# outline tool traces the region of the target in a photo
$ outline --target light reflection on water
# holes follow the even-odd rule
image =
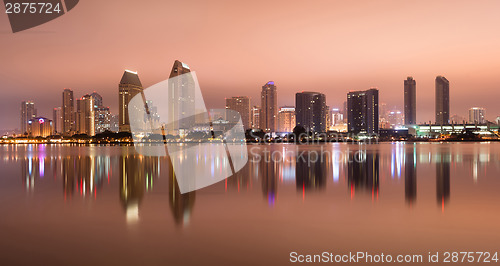
[[[396,143],[384,145],[383,149],[374,145],[344,145],[340,144],[307,146],[287,145],[253,145],[249,147],[249,163],[243,170],[223,182],[226,191],[235,188],[239,191],[253,189],[254,183],[261,182],[262,192],[270,205],[275,205],[279,187],[295,185],[299,196],[304,198],[306,193],[328,189],[327,179],[331,179],[331,185],[338,184],[342,179],[346,184],[351,200],[358,193],[366,192],[375,200],[379,197],[382,175],[385,179],[403,179],[405,199],[408,204],[414,204],[417,200],[417,164],[422,167],[435,166],[436,198],[440,208],[449,202],[451,193],[450,180],[451,166],[470,166],[471,177],[476,184],[480,175],[496,175],[496,172],[487,173],[489,164],[494,164],[496,170],[499,166],[498,154],[491,154],[491,144],[414,144]],[[77,196],[98,198],[104,185],[109,185],[114,172],[119,180],[120,200],[129,217],[128,211],[138,211],[144,194],[153,191],[157,178],[168,178],[169,196],[173,214],[176,222],[181,223],[184,217],[188,217],[194,203],[195,193],[180,194],[175,185],[175,177],[168,157],[152,157],[138,155],[128,147],[83,147],[35,145],[2,146],[3,168],[20,165],[22,186],[31,194],[36,188],[36,184],[46,178],[52,178],[53,185],[62,184],[63,200]]]
[[[456,208],[449,211],[454,204],[461,207],[471,198],[497,208],[493,201],[500,199],[497,191],[500,168],[500,145],[495,143],[439,144],[388,143],[375,145],[339,144],[309,145],[249,145],[249,163],[237,174],[210,187],[184,194],[180,194],[168,157],[147,157],[136,154],[133,147],[109,146],[80,146],[36,145],[0,146],[0,169],[2,173],[0,180],[0,213],[11,213],[11,223],[15,225],[15,214],[23,211],[23,205],[16,206],[19,210],[8,209],[5,203],[25,198],[29,201],[40,201],[44,208],[49,208],[43,199],[51,199],[67,203],[76,211],[95,211],[95,217],[108,213],[115,220],[125,221],[127,228],[146,226],[141,224],[141,220],[152,221],[158,219],[178,231],[187,230],[190,226],[206,232],[210,230],[205,223],[214,219],[206,209],[207,202],[211,202],[212,214],[228,221],[245,213],[256,218],[239,222],[267,226],[265,210],[274,210],[280,213],[279,219],[289,221],[302,215],[296,211],[309,201],[314,203],[311,209],[324,210],[332,207],[365,210],[382,208],[386,211],[395,210],[403,216],[408,216],[406,210],[421,211],[426,220],[437,215],[464,215]],[[166,213],[164,209],[154,209],[150,207],[164,201],[167,196],[170,219],[153,217]],[[82,201],[92,203],[90,208],[82,209],[75,203]],[[246,207],[226,205],[244,200],[250,202]],[[51,213],[64,213],[62,207],[54,203]],[[26,217],[37,216],[25,210]],[[326,215],[317,219],[333,219]],[[97,211],[102,203],[104,210]],[[475,206],[467,206],[472,211]],[[456,224],[458,228],[466,225]],[[121,209],[117,215],[116,208]]]

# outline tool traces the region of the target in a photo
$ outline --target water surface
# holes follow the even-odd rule
[[[289,144],[249,145],[249,163],[237,174],[217,184],[186,194],[179,194],[169,157],[146,157],[138,155],[132,146],[21,145],[0,147],[0,264],[65,265],[155,264],[168,265],[265,265],[287,264],[291,250],[303,253],[365,251],[398,254],[426,254],[430,251],[497,251],[500,241],[498,201],[500,203],[500,143],[385,143],[373,145],[342,144],[298,145]]]

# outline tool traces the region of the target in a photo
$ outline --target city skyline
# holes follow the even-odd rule
[[[324,94],[317,92],[297,92],[295,106],[283,106],[278,108],[276,101],[278,90],[274,81],[269,81],[262,87],[261,96],[261,105],[268,104],[270,123],[275,124],[274,129],[268,128],[263,131],[270,132],[291,132],[295,123],[295,115],[297,115],[297,124],[313,132],[323,132],[340,129],[335,127],[344,124],[348,132],[366,132],[377,133],[379,129],[397,129],[404,125],[412,127],[419,125],[415,123],[408,123],[408,120],[414,121],[416,115],[415,110],[416,81],[409,75],[404,82],[404,112],[394,109],[388,111],[385,103],[379,103],[379,91],[377,87],[364,91],[352,91],[348,93],[344,108],[351,104],[349,108],[344,110],[342,116],[350,119],[339,124],[338,119],[333,119],[332,112],[340,110],[335,107],[331,108],[326,105],[326,98]],[[120,112],[117,116],[111,114],[108,107],[102,106],[103,98],[99,93],[86,94],[76,101],[76,106],[74,106],[73,91],[69,89],[63,89],[62,107],[56,107],[52,109],[53,120],[41,117],[49,121],[54,135],[60,134],[66,136],[70,136],[74,134],[85,134],[91,136],[105,131],[124,132],[130,132],[128,120],[128,103],[131,97],[144,90],[139,79],[137,72],[125,70],[119,84],[118,94],[120,103]],[[485,108],[479,107],[473,107],[468,110],[469,120],[464,119],[457,121],[457,115],[449,116],[449,82],[444,76],[436,76],[435,92],[435,111],[436,119],[430,124],[441,125],[467,123],[472,124],[499,123],[499,117],[491,121],[485,118]],[[251,107],[251,99],[246,96],[234,96],[225,100],[225,108],[234,110],[240,113],[245,128],[262,129],[263,123],[256,127],[254,114],[257,106]],[[21,106],[21,126],[31,121],[27,117],[27,105],[32,109],[31,116],[36,116],[35,102],[31,101],[22,101]],[[188,65],[175,59],[171,74],[171,78],[191,71]],[[184,102],[189,103],[193,97],[191,93],[180,89],[184,85],[172,83],[172,89]],[[290,124],[290,117],[285,131],[279,114],[285,107],[292,108],[294,113],[293,118],[294,123]],[[121,122],[121,129],[116,122],[116,130],[112,123],[113,116]],[[373,99],[364,99],[365,95],[371,95],[372,90],[376,92]],[[313,108],[315,102],[323,104],[320,109]],[[322,99],[313,97],[303,98],[308,95],[321,95]],[[443,113],[446,117],[446,122],[440,121]],[[374,101],[373,108],[365,103]],[[410,113],[412,119],[407,119],[406,113]],[[362,110],[362,106],[368,106],[368,110]],[[357,117],[353,119],[353,113],[359,113]],[[354,98],[362,99],[354,102]],[[23,131],[32,136],[31,132]],[[262,110],[258,110],[259,117]],[[19,134],[26,134],[19,130]],[[429,124],[425,122],[420,125]],[[177,127],[181,128],[180,123]]]
[[[418,123],[434,119],[433,102],[434,76],[445,75],[453,84],[451,115],[456,114],[466,117],[470,104],[487,108],[490,121],[500,114],[494,98],[481,94],[494,94],[499,90],[495,80],[500,64],[500,56],[495,50],[500,44],[500,38],[492,33],[500,21],[494,11],[500,7],[500,3],[493,1],[470,3],[460,1],[432,3],[432,8],[426,3],[406,3],[398,1],[389,1],[378,4],[367,2],[361,5],[330,1],[312,5],[292,1],[267,3],[260,2],[246,3],[243,7],[216,2],[209,4],[201,1],[190,5],[179,3],[173,8],[166,8],[170,3],[159,3],[153,7],[147,5],[138,6],[131,1],[119,2],[125,13],[137,14],[138,20],[124,22],[114,11],[114,3],[82,3],[69,15],[36,28],[9,36],[9,23],[1,23],[0,54],[3,63],[0,67],[0,84],[4,93],[0,103],[0,113],[7,114],[25,100],[36,99],[39,112],[47,116],[54,106],[59,106],[59,101],[51,97],[63,88],[71,88],[78,95],[98,90],[104,98],[108,99],[111,113],[118,113],[118,103],[114,96],[116,78],[125,68],[138,71],[146,87],[166,79],[173,60],[177,59],[189,63],[196,71],[207,106],[222,109],[228,93],[257,99],[260,93],[252,88],[259,88],[264,80],[274,80],[279,83],[281,95],[278,100],[278,106],[293,105],[295,92],[304,90],[319,91],[327,95],[329,106],[340,107],[345,97],[334,97],[348,91],[379,87],[381,101],[402,110],[401,80],[410,75],[419,81],[417,100]],[[152,37],[145,33],[139,33],[144,39],[142,43],[124,42],[115,36],[126,36],[131,32],[139,32],[148,27],[150,32],[163,32],[163,27],[181,19],[184,27],[169,29],[169,35]],[[18,118],[2,114],[0,121],[2,129],[13,129],[19,126]],[[272,10],[276,19],[268,21],[266,15],[260,11],[264,8]],[[87,21],[88,13],[96,13],[95,20]],[[20,49],[30,52],[21,56],[14,52]],[[475,90],[482,91],[480,95],[470,94]],[[471,16],[476,19],[466,20],[462,18]],[[103,23],[110,21],[121,21],[120,23]],[[368,26],[361,21],[371,21]],[[306,70],[305,65],[315,66]],[[224,23],[229,18],[233,23]]]

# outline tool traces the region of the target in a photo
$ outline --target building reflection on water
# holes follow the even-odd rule
[[[436,193],[438,204],[444,209],[445,204],[448,203],[450,196],[450,176],[451,168],[450,170],[451,157],[448,148],[442,148],[436,162]]]
[[[275,153],[267,152],[262,155],[259,162],[258,161],[259,177],[261,178],[262,188],[262,192],[264,196],[267,200],[269,206],[274,206],[276,203],[278,195],[278,190],[279,180],[282,174],[283,164],[283,157],[281,157],[281,160],[276,157]]]
[[[372,195],[372,199],[378,199],[380,187],[389,182],[401,185],[406,203],[410,207],[417,203],[417,183],[432,177],[422,175],[418,181],[417,167],[429,168],[434,165],[435,171],[436,196],[439,208],[444,208],[450,201],[452,172],[466,171],[475,185],[484,177],[493,175],[487,169],[500,169],[499,154],[493,153],[488,145],[475,145],[465,149],[456,149],[458,145],[408,144],[390,144],[389,148],[367,148],[367,145],[351,145],[345,146],[331,145],[317,146],[326,148],[323,153],[319,148],[306,145],[258,145],[252,146],[260,156],[259,161],[249,155],[249,162],[240,172],[214,186],[215,190],[251,193],[259,189],[253,185],[260,183],[262,195],[269,206],[276,206],[280,187],[295,186],[298,196],[305,198],[307,194],[325,190],[330,186],[342,188],[338,184],[347,184],[347,196],[354,198],[357,193],[367,193]],[[90,147],[85,147],[83,154],[73,153],[55,156],[51,156],[50,146],[42,145],[15,146],[9,153],[3,153],[3,163],[17,162],[21,165],[22,185],[28,193],[34,193],[40,181],[62,182],[62,199],[67,200],[77,197],[98,201],[104,187],[112,185],[110,180],[114,177],[119,179],[119,199],[127,221],[132,222],[139,220],[141,206],[146,195],[152,191],[160,178],[168,178],[168,197],[171,214],[176,224],[183,226],[189,224],[196,199],[196,192],[180,194],[170,160],[166,157],[151,157],[138,155],[133,151],[121,152],[115,155],[101,155],[95,152],[89,152]],[[54,148],[57,152],[51,153],[59,154],[59,148]],[[63,147],[68,150],[74,147]]]
[[[305,197],[306,191],[319,190],[323,190],[326,188],[327,172],[327,168],[332,162],[329,156],[329,153],[325,152],[312,151],[299,149],[299,152],[296,158],[296,167],[295,171],[296,181],[296,187],[299,192]]]
[[[411,206],[416,203],[417,193],[417,162],[416,149],[415,144],[406,148],[405,155],[405,194],[405,199],[407,203]]]
[[[363,150],[359,150],[348,154],[348,162],[347,160],[348,168],[348,186],[351,192],[351,197],[352,199],[357,191],[363,191],[371,193],[373,199],[378,198],[379,192],[379,154],[375,152]]]
[[[167,173],[169,184],[169,205],[173,215],[174,220],[177,225],[187,226],[189,224],[196,197],[196,191],[192,191],[187,193],[181,194],[176,179],[172,164],[167,159]]]

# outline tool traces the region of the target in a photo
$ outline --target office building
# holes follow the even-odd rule
[[[412,78],[414,77],[407,77],[407,78],[404,82],[404,124],[407,125],[413,125],[417,124],[416,119],[416,81]]]
[[[251,127],[250,112],[250,99],[245,96],[241,96],[239,97],[226,98],[226,109],[228,109],[236,111],[240,114],[243,125],[245,129],[250,129]],[[227,119],[232,121],[234,121],[231,119]]]
[[[28,133],[28,123],[29,121],[37,116],[37,111],[35,108],[35,104],[31,101],[23,101],[21,104],[21,111],[20,128],[21,134],[22,134]]]
[[[103,102],[102,97],[101,95],[94,91],[90,96],[93,100],[94,107],[98,107],[103,106]]]
[[[296,122],[297,126],[301,126],[305,128],[306,131],[315,132],[326,132],[326,115],[327,111],[326,102],[326,97],[324,94],[316,92],[300,92],[296,94]]]
[[[450,120],[450,110],[449,87],[449,81],[445,77],[441,76],[437,76],[435,82],[435,118],[436,124],[445,125],[449,124]]]
[[[53,109],[53,133],[54,135],[63,133],[62,128],[63,124],[62,109],[61,107],[58,107]]]
[[[77,134],[86,134],[90,136],[95,135],[95,117],[93,100],[91,96],[88,94],[77,100],[77,111],[76,116]]]
[[[279,132],[293,132],[294,127],[296,126],[296,122],[295,109],[294,107],[288,107],[284,106],[286,107],[281,107],[278,113],[278,121],[279,125],[278,128]]]
[[[260,114],[261,110],[259,106],[253,106],[251,110],[251,117],[252,129],[256,129],[260,128]]]
[[[168,99],[168,113],[166,129],[167,134],[178,135],[184,135],[196,124],[195,116],[196,112],[195,97],[196,93],[194,80],[191,75],[183,75],[191,72],[190,67],[186,64],[177,60],[176,60],[173,65],[169,78],[168,93],[167,91]],[[159,103],[153,103],[157,105]]]
[[[119,115],[111,115],[110,118],[110,131],[114,132],[115,133],[119,132]]]
[[[266,132],[277,132],[277,113],[278,109],[277,104],[277,88],[274,81],[269,81],[262,87],[261,96],[261,101],[260,124],[260,128]]]
[[[126,69],[123,75],[119,84],[119,132],[130,132],[130,123],[128,109],[128,105],[131,99],[135,96],[143,91],[143,88],[137,73]]]
[[[111,116],[110,112],[109,107],[100,106],[95,108],[94,107],[95,121],[95,134],[102,133],[106,131],[111,131]]]
[[[392,110],[387,113],[387,121],[390,129],[391,128],[397,128],[403,126],[405,123],[405,119],[402,112],[399,110]]]
[[[469,110],[469,123],[472,124],[482,124],[486,123],[485,116],[485,109],[480,107],[474,107],[470,109]]]
[[[377,88],[372,88],[366,91],[355,91],[347,93],[348,117],[348,131],[352,133],[359,133],[378,134],[379,124],[379,117],[378,102],[379,92]]]
[[[69,89],[64,89],[62,96],[62,133],[65,135],[73,135],[75,131],[75,123],[74,104],[73,91]]]
[[[335,126],[340,125],[344,123],[344,116],[342,113],[338,108],[332,108],[330,111],[331,122],[331,126]]]
[[[51,135],[52,135],[53,128],[52,121],[44,117],[36,117],[28,121],[28,132],[29,136],[34,137],[47,137]]]

